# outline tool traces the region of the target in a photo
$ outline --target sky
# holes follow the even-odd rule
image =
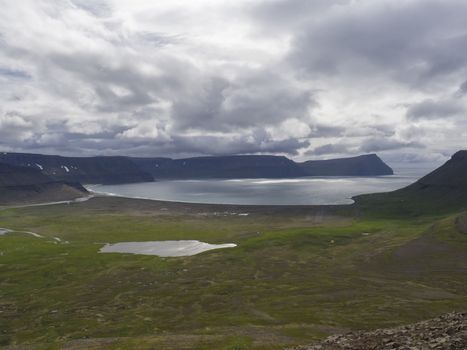
[[[82,156],[95,155],[167,156],[176,158],[199,155],[250,154],[281,154],[297,160],[332,158],[377,152],[386,161],[413,164],[442,161],[459,149],[467,148],[467,0],[211,0],[0,0],[0,151],[25,152]]]

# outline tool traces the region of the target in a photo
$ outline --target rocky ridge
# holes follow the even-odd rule
[[[409,325],[393,328],[383,329],[367,332],[353,332],[345,334],[334,335],[317,344],[305,346],[301,346],[288,350],[384,350],[388,349],[407,350],[463,350],[467,349],[467,312],[462,312],[458,313],[451,313],[432,319]]]

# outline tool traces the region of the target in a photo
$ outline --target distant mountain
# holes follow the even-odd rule
[[[66,157],[54,155],[47,155],[20,153],[0,153],[0,162],[18,166],[22,166],[39,170],[45,175],[57,181],[76,182],[87,184],[113,184],[139,182],[147,182],[162,179],[210,179],[217,178],[221,179],[244,178],[292,178],[308,176],[364,176],[389,175],[394,172],[376,155],[365,155],[357,157],[328,160],[309,161],[302,163],[297,163],[283,156],[263,155],[246,155],[195,157],[182,159],[159,158],[141,158],[117,156],[105,157]]]
[[[281,178],[300,177],[306,175],[303,169],[297,164],[288,158],[281,156],[259,155],[240,155],[238,156],[200,157],[181,159],[155,158],[132,158],[133,161],[143,170],[152,174],[155,179],[179,179],[234,178]]]
[[[200,157],[181,159],[159,158],[131,158],[142,170],[153,175],[155,179],[190,179],[213,178],[291,178],[307,176],[364,176],[387,175],[393,174],[393,170],[374,154],[349,158],[309,161],[302,163],[297,163],[285,157],[266,155],[261,156],[249,155],[210,157]]]
[[[393,175],[393,170],[386,164],[375,154],[368,154],[355,157],[325,160],[311,160],[299,164],[308,176],[366,176],[389,175]]]
[[[411,215],[415,215],[421,212],[428,212],[439,213],[451,211],[453,209],[467,209],[467,151],[463,150],[456,153],[443,165],[414,183],[406,187],[396,191],[391,192],[356,196],[354,199],[358,205],[366,210],[383,212],[388,211],[398,214]]]
[[[114,156],[108,157],[65,157],[53,155],[48,155],[17,153],[0,153],[0,162],[32,168],[39,170],[44,174],[55,180],[70,182],[78,182],[86,184],[111,184],[153,181],[153,177],[149,174],[144,172],[127,157]]]
[[[42,173],[37,169],[12,165],[3,163],[0,163],[0,204],[23,203],[69,200],[81,197],[88,192],[78,183],[68,183],[52,179]]]

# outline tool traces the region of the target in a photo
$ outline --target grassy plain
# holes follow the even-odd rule
[[[372,329],[417,321],[450,311],[467,309],[467,236],[465,214],[455,209],[439,214],[435,210],[424,214],[414,211],[404,216],[394,208],[382,207],[375,213],[365,201],[362,206],[322,207],[250,207],[198,205],[99,197],[82,203],[0,210],[0,226],[18,231],[0,237],[0,347],[27,349],[279,349],[316,340],[333,333],[354,329]],[[190,257],[172,258],[125,254],[98,254],[103,244],[108,242],[195,239],[211,243],[238,243],[238,248],[215,250]],[[23,231],[31,231],[45,236],[37,238]]]

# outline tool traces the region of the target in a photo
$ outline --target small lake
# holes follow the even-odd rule
[[[236,244],[232,243],[220,244],[211,244],[194,240],[181,240],[177,241],[157,241],[135,242],[123,242],[112,244],[107,244],[99,250],[103,253],[126,253],[148,255],[154,255],[162,257],[171,257],[192,256],[210,250],[236,247]]]
[[[407,172],[399,175],[371,177],[311,177],[291,179],[243,179],[221,180],[216,179],[210,180],[179,180],[117,185],[92,185],[87,187],[92,191],[125,197],[197,203],[223,204],[268,205],[315,205],[348,204],[354,203],[350,197],[361,194],[392,191],[409,185],[426,173]]]

